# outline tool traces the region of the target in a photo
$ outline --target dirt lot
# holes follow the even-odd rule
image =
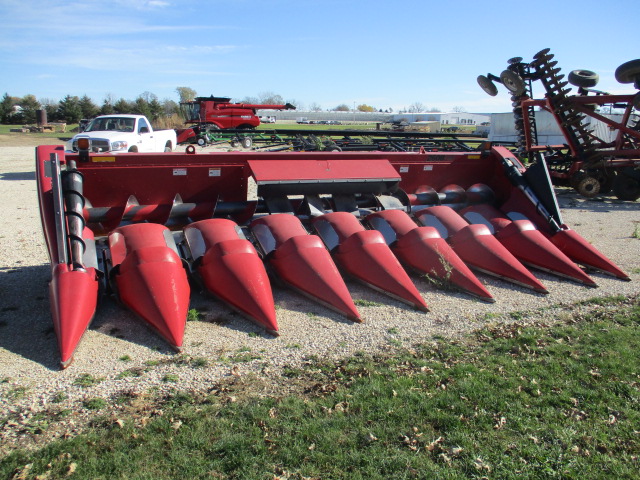
[[[122,391],[134,391],[186,389],[205,390],[221,379],[240,375],[278,375],[281,368],[303,364],[308,356],[340,357],[364,350],[371,351],[433,339],[434,335],[459,335],[490,322],[524,320],[530,311],[548,317],[549,321],[567,314],[565,307],[579,300],[614,295],[636,295],[640,293],[640,239],[635,237],[640,219],[640,202],[620,202],[612,198],[586,200],[565,189],[558,190],[558,198],[566,222],[631,275],[633,281],[625,282],[597,273],[591,274],[600,288],[587,288],[545,273],[536,272],[536,276],[548,287],[550,295],[541,295],[486,276],[478,276],[497,299],[496,304],[487,304],[462,294],[437,290],[425,281],[414,277],[416,285],[430,307],[429,313],[415,311],[370,289],[348,281],[348,286],[365,321],[362,325],[352,323],[288,290],[273,287],[281,336],[272,337],[217,302],[197,292],[192,293],[192,307],[203,312],[201,320],[188,323],[185,336],[185,356],[206,359],[207,367],[191,368],[170,350],[132,314],[109,299],[103,301],[75,356],[75,363],[65,371],[59,371],[57,346],[49,314],[48,285],[50,271],[39,220],[34,165],[34,146],[43,140],[29,135],[0,135],[0,275],[0,416],[23,411],[28,416],[51,407],[53,401],[63,393],[65,400],[60,406],[83,412],[82,401],[92,397],[110,398]],[[79,386],[76,381],[84,373],[101,380],[89,388]],[[0,434],[0,445],[16,435],[5,428]],[[144,372],[138,376],[124,375],[131,371]]]

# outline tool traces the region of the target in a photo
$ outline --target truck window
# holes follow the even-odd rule
[[[138,133],[148,133],[151,131],[148,124],[144,118],[140,118],[139,120]]]

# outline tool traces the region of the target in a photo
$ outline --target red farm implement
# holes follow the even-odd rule
[[[256,113],[256,109],[290,110],[296,107],[290,104],[260,104],[232,103],[230,98],[209,96],[211,97],[197,97],[192,101],[180,103],[180,107],[188,128],[178,131],[178,143],[197,142],[203,145],[208,142],[207,132],[218,130],[238,129],[242,130],[253,129],[260,125],[260,119]]]
[[[52,266],[50,289],[51,308],[63,368],[71,362],[76,346],[93,318],[100,294],[114,295],[176,349],[181,349],[190,297],[190,279],[275,336],[279,330],[270,281],[272,275],[298,292],[356,322],[363,321],[342,277],[346,275],[424,312],[429,308],[410,277],[416,272],[491,303],[493,296],[472,271],[487,273],[543,295],[547,290],[528,267],[551,272],[589,287],[596,284],[576,263],[628,281],[628,276],[569,227],[563,224],[544,162],[526,170],[507,148],[488,146],[474,152],[233,152],[196,154],[193,146],[184,153],[106,155],[89,153],[90,146],[73,155],[56,146],[41,146],[36,149],[37,178],[42,222]],[[257,195],[249,195],[251,178],[257,186]]]
[[[478,76],[478,82],[483,90],[494,97],[499,92],[494,82],[503,84],[511,94],[516,132],[519,138],[517,152],[521,158],[528,158],[531,162],[543,160],[547,163],[553,182],[560,184],[570,184],[582,195],[588,197],[609,193],[612,189],[618,198],[625,200],[637,200],[640,196],[640,93],[624,95],[613,95],[594,89],[600,79],[597,74],[588,70],[572,70],[566,80],[548,48],[537,53],[531,63],[525,63],[520,56],[509,60],[507,69],[498,76],[492,74]],[[539,145],[535,109],[551,113],[564,139],[563,145]],[[624,84],[634,84],[636,89],[640,89],[640,60],[633,60],[618,67],[615,74],[617,80]],[[536,81],[541,83],[545,93],[543,99],[533,99],[533,86]],[[570,84],[577,88],[577,94],[571,94]]]

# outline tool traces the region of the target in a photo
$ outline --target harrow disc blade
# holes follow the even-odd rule
[[[66,368],[72,361],[74,353],[81,339],[88,327],[94,315],[97,303],[98,289],[98,284],[95,271],[92,267],[84,271],[80,270],[70,270],[67,264],[58,264],[53,269],[51,282],[49,287],[52,316],[60,353],[61,368]]]
[[[631,281],[630,277],[616,265],[604,255],[597,250],[581,236],[573,230],[569,229],[564,229],[559,231],[551,236],[551,242],[570,258],[576,262],[599,271],[606,273],[626,281]]]

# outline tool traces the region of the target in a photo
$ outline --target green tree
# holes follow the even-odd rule
[[[82,112],[82,118],[89,119],[95,117],[99,112],[99,107],[85,94],[79,101],[79,105]]]
[[[41,107],[40,103],[34,95],[28,94],[21,98],[18,103],[22,109],[20,115],[20,122],[18,123],[32,124],[36,123],[36,111],[42,108]]]
[[[197,95],[196,91],[194,89],[187,87],[178,87],[177,86],[176,91],[178,94],[180,103],[185,102],[186,102],[194,100]]]
[[[13,112],[13,108],[17,103],[17,99],[8,95],[8,93],[5,93],[0,102],[0,122],[5,124],[10,122],[10,118]]]
[[[174,101],[169,99],[165,99],[160,103],[162,103],[163,113],[164,116],[170,116],[179,113],[179,105]]]
[[[333,109],[334,111],[338,111],[349,112],[350,110],[349,106],[345,104],[340,104]]]
[[[141,96],[138,96],[132,106],[132,113],[143,115],[150,119],[152,118],[152,111],[149,103],[146,99]]]
[[[133,112],[134,108],[132,104],[121,97],[117,102],[113,105],[114,113],[124,114],[128,114]]]
[[[148,105],[151,117],[147,117],[153,122],[157,120],[164,115],[164,110],[163,106],[156,97],[151,100]]]
[[[67,95],[63,99],[59,104],[58,111],[58,118],[68,123],[79,123],[79,121],[82,117],[82,111],[80,107],[80,99],[76,96]]]

